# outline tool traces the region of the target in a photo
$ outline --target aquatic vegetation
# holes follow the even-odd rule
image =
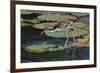
[[[62,32],[58,31],[52,32],[46,32],[44,33],[48,36],[55,37],[59,37],[57,38],[62,37],[66,37],[66,36],[70,37],[74,36],[70,33],[70,30],[67,30],[66,28],[66,30]],[[75,37],[82,35],[84,35],[88,33],[88,31],[84,29],[76,28],[72,28],[74,29],[73,32]],[[65,33],[66,33],[66,34],[65,35]]]
[[[89,39],[87,38],[83,38],[85,39],[77,39],[77,42],[75,44],[76,46],[81,47],[88,47],[89,45]]]
[[[40,22],[40,20],[38,19],[21,19],[21,26],[32,26]]]
[[[51,44],[41,44],[43,43],[39,44],[35,44],[25,47],[25,51],[29,52],[30,53],[34,53],[32,54],[37,53],[41,53],[53,51],[61,50],[75,47],[75,48],[80,47],[88,47],[89,46],[88,43],[89,43],[87,38],[83,39],[77,39],[77,42],[75,43],[64,46]]]
[[[46,52],[52,49],[52,50],[56,50],[54,49],[58,50],[58,48],[55,48],[56,46],[57,45],[47,44],[42,45],[44,44],[37,44],[39,45],[34,44],[33,45],[26,47],[25,50],[31,53],[39,53]]]
[[[44,22],[46,23],[41,23],[33,25],[33,27],[37,28],[38,29],[53,29],[53,27],[54,27],[56,23],[54,22]]]
[[[62,50],[66,48],[67,50],[67,48],[71,48],[71,46],[70,45],[66,46],[60,46],[62,45],[57,46],[59,45],[47,44],[32,44],[34,45],[27,46],[25,49],[27,52],[35,54],[33,53],[40,53],[52,51]]]
[[[85,35],[89,33],[89,28],[86,26],[88,25],[80,22],[77,22],[73,24],[70,29],[66,29],[68,28],[64,29],[64,31],[61,31],[49,32],[48,31],[44,33],[48,36],[55,37],[57,38],[64,37],[67,38],[65,37],[69,38],[72,38],[73,36],[76,37],[83,35]],[[69,30],[72,29],[73,29],[73,31]]]
[[[77,13],[73,12],[72,11],[71,15],[76,16],[88,16],[90,14],[88,13],[79,13],[75,12]]]
[[[39,19],[47,21],[60,21],[70,19],[75,19],[76,17],[70,15],[66,15],[56,14],[46,14],[38,16]]]
[[[21,12],[21,14],[32,14],[33,12],[34,11],[28,10],[26,10],[22,9]]]
[[[30,54],[33,56],[35,55],[36,59],[38,58],[40,62],[41,61],[44,60],[38,56],[41,54],[48,53],[49,56],[49,53],[54,54],[56,54],[56,53],[53,52],[57,52],[57,53],[57,55],[62,54],[63,54],[63,58],[59,58],[53,57],[55,58],[50,59],[51,57],[49,59],[49,60],[65,60],[65,55],[68,61],[69,60],[74,60],[76,55],[78,55],[73,52],[78,50],[79,53],[78,47],[80,49],[85,47],[87,50],[89,46],[89,24],[79,21],[73,21],[77,19],[77,17],[85,16],[89,17],[89,14],[87,13],[83,13],[67,12],[52,12],[43,12],[41,11],[37,13],[37,11],[27,10],[21,10],[21,15],[26,15],[26,17],[21,17],[21,27],[31,27],[31,29],[29,28],[20,29],[23,30],[20,32],[24,34],[20,36],[22,37],[21,41],[24,37],[24,42],[25,43],[21,42],[22,51],[23,50],[25,51],[25,55],[27,55],[26,52]],[[64,22],[62,23],[66,26],[60,25],[64,27],[62,27],[58,26],[57,28],[58,22]],[[23,59],[23,61],[28,62],[26,58],[26,60]],[[28,14],[30,17],[29,19],[27,16]],[[70,59],[68,59],[69,55],[70,53]],[[45,55],[46,59],[47,61],[48,59]],[[31,15],[33,16],[35,17],[31,17]],[[25,37],[26,35],[27,35],[26,39]],[[79,59],[80,59],[79,55],[78,58]],[[32,57],[33,60],[34,57]],[[60,54],[59,52],[60,50]]]

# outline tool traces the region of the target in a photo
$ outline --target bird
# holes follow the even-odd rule
[[[42,32],[40,33],[42,34],[46,32],[53,32],[60,31],[64,31],[64,29],[69,28],[71,27],[73,23],[72,22],[64,21],[58,21],[52,29],[46,30],[45,30]]]
[[[73,27],[73,23],[78,22],[79,18],[78,16],[76,19],[72,19],[60,21],[57,22],[53,28],[54,29],[51,29],[47,30],[47,29],[40,33],[42,34],[46,32],[64,32],[67,38],[64,45],[65,47],[68,42],[69,38],[69,37],[66,33],[65,31],[69,30],[69,33],[73,34],[72,35],[73,42],[75,43],[75,39],[74,34],[75,33],[71,32],[75,30],[71,27]]]

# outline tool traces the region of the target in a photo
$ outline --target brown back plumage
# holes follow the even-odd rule
[[[55,26],[53,29],[59,28],[62,29],[60,28],[65,28],[71,25],[71,22],[65,21],[59,21]]]

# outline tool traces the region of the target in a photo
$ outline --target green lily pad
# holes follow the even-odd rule
[[[21,26],[32,26],[33,24],[21,22]]]
[[[40,20],[38,19],[21,19],[21,26],[31,26],[40,22]]]
[[[49,51],[54,51],[61,50],[66,48],[66,49],[70,47],[68,46],[58,46],[50,44],[33,44],[33,45],[26,47],[25,50],[30,53],[41,53]]]
[[[56,23],[54,22],[48,22],[46,23],[42,23],[33,25],[33,27],[37,28],[38,29],[53,29],[53,27],[54,27]]]
[[[76,17],[70,15],[66,15],[56,14],[46,14],[44,15],[38,16],[39,19],[47,21],[60,21],[70,19],[75,19]]]
[[[66,30],[67,31],[61,31],[63,32],[58,31],[52,32],[45,32],[46,35],[49,36],[58,38],[63,37],[68,37],[66,36],[71,37],[73,37],[73,33],[75,37],[82,35],[84,35],[88,33],[88,30],[81,29],[75,28],[74,31],[71,32]]]
[[[71,14],[75,16],[86,16],[90,14],[88,13],[80,13],[72,12]]]
[[[72,24],[74,25],[73,26],[77,28],[87,28],[85,27],[89,28],[89,25],[81,22],[76,22]]]
[[[21,14],[31,14],[34,13],[30,10],[26,10],[22,9],[21,12]]]
[[[39,53],[46,52],[49,47],[55,47],[55,45],[47,45],[45,44],[35,45],[36,44],[29,46],[25,48],[25,50],[31,53]]]
[[[70,37],[73,37],[74,34],[74,37],[81,36],[79,35],[84,35],[89,33],[89,29],[87,25],[87,24],[80,23],[76,22],[78,23],[74,23],[70,29],[67,29],[67,28],[62,31],[49,32],[45,32],[46,35],[49,36],[58,38],[61,37],[68,37],[66,36]],[[72,29],[73,29],[73,31],[69,30]]]

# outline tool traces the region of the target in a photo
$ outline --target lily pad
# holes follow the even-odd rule
[[[71,14],[75,16],[86,16],[90,14],[88,13],[80,13],[72,12]]]
[[[21,14],[32,14],[33,12],[34,11],[28,10],[26,10],[22,9],[21,12]]]
[[[42,23],[33,25],[33,27],[37,28],[38,29],[53,29],[53,27],[54,27],[56,23],[54,22],[48,22],[46,23]]]
[[[60,21],[70,19],[75,19],[76,17],[75,16],[67,15],[55,14],[46,14],[44,15],[38,16],[39,19],[47,21]]]
[[[82,23],[77,23],[79,22],[75,23],[74,23],[70,29],[67,29],[67,28],[62,31],[49,32],[45,32],[46,35],[49,36],[58,38],[61,37],[68,37],[66,36],[70,37],[73,37],[74,34],[74,37],[81,36],[79,35],[84,35],[89,33],[89,29],[87,25]],[[72,29],[73,29],[73,31],[69,30]]]
[[[21,26],[33,26],[35,24],[29,23],[21,22]]]
[[[80,28],[89,28],[89,25],[81,22],[75,22],[74,24],[73,22],[73,27]]]
[[[33,45],[26,47],[25,50],[30,53],[41,53],[49,51],[54,51],[61,50],[66,48],[66,49],[70,47],[68,46],[58,46],[50,44],[33,44]]]
[[[61,31],[63,32],[58,31],[52,32],[46,32],[45,34],[48,36],[59,38],[62,37],[67,37],[67,36],[69,37],[73,37],[73,33],[75,37],[89,33],[87,32],[89,31],[82,29],[76,29],[78,28],[74,29],[74,31],[72,32],[65,30],[67,31]]]
[[[40,44],[42,45],[34,45],[36,44],[29,46],[25,48],[25,50],[31,53],[38,53],[45,52],[46,51],[48,47],[54,47],[56,45],[46,45]]]
[[[21,19],[21,26],[31,26],[40,22],[40,20],[38,19]]]

